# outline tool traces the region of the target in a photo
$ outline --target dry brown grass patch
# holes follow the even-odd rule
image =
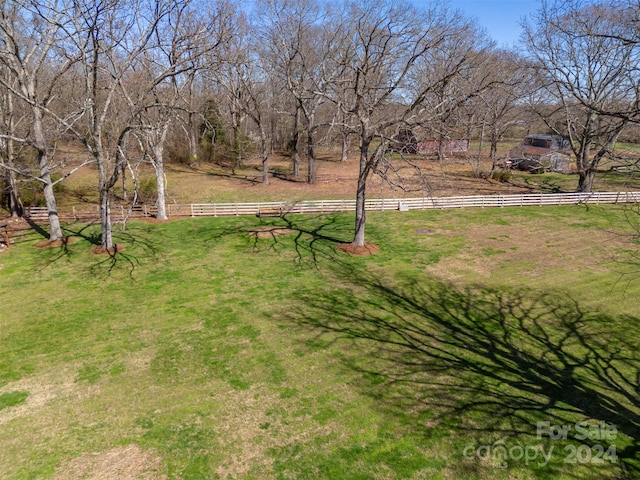
[[[27,391],[29,394],[24,404],[4,409],[0,413],[0,425],[6,424],[16,418],[30,416],[38,416],[41,421],[44,417],[40,410],[53,401],[72,401],[72,399],[82,399],[94,393],[100,387],[96,386],[87,386],[80,388],[73,380],[74,373],[73,369],[62,371],[58,370],[44,374],[25,378],[7,384],[0,389],[0,394],[12,391]]]
[[[87,453],[65,463],[58,468],[54,476],[54,480],[123,480],[127,479],[144,480],[154,480],[167,479],[166,475],[162,474],[162,459],[152,451],[144,450],[135,444],[111,449],[105,452]]]

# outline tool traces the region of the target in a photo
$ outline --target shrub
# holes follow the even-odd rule
[[[155,177],[143,177],[138,180],[138,191],[137,189],[138,202],[142,203],[151,204],[156,202],[157,196],[157,186]]]
[[[491,175],[491,179],[501,182],[507,182],[511,179],[512,173],[510,172],[512,171],[499,169],[500,170],[494,170]]]

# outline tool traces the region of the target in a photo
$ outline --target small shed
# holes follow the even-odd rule
[[[534,173],[541,173],[545,171],[549,171],[563,173],[569,173],[570,169],[571,159],[568,140],[559,135],[539,134],[526,135],[521,144],[515,147],[510,151],[507,165],[513,168]]]

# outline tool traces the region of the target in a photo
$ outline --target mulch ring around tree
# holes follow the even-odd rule
[[[96,245],[91,248],[91,252],[95,254],[101,255],[102,254],[115,255],[116,253],[120,253],[124,251],[126,247],[121,244],[114,244],[112,248],[106,249],[100,245]]]
[[[339,251],[352,255],[362,256],[373,255],[379,251],[379,246],[366,242],[364,246],[356,246],[350,243],[345,244],[341,244],[337,247]]]
[[[247,233],[251,237],[261,239],[275,238],[282,236],[291,235],[297,231],[286,227],[278,226],[263,226],[250,229]]]
[[[68,245],[77,241],[77,237],[63,237],[62,239],[54,240],[48,240],[42,241],[36,244],[36,248],[45,248],[62,247]]]

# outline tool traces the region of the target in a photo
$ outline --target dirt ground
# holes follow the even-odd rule
[[[270,178],[268,186],[262,183],[261,163],[259,158],[249,158],[244,161],[242,168],[233,168],[214,163],[200,162],[189,165],[169,162],[166,167],[166,180],[168,201],[174,203],[253,202],[258,201],[336,199],[353,198],[355,194],[358,169],[358,158],[354,152],[345,163],[340,161],[340,151],[320,147],[317,151],[316,170],[316,182],[313,186],[307,183],[307,167],[305,158],[300,159],[300,174],[297,179],[292,176],[292,164],[288,155],[277,153],[272,154],[269,159]],[[393,186],[376,174],[369,178],[368,196],[372,198],[467,195],[501,193],[520,193],[527,189],[521,185],[505,183],[479,178],[473,174],[472,155],[457,154],[451,156],[441,163],[436,159],[412,158],[413,166],[401,161],[396,162],[386,173]],[[79,206],[97,201],[95,166],[87,166],[66,179],[58,196],[62,207]],[[138,181],[140,199],[149,204],[154,200],[154,172],[149,164],[141,164],[133,169]],[[86,159],[80,150],[63,152],[67,171]],[[479,170],[486,175],[491,169],[491,162],[486,158],[481,161]],[[120,180],[113,189],[115,197],[125,197]],[[127,193],[130,200],[134,187],[128,172]]]
[[[169,193],[176,203],[227,201],[263,201],[317,199],[336,199],[351,198],[355,196],[358,167],[357,159],[353,156],[346,162],[337,161],[331,154],[320,154],[316,164],[316,183],[310,186],[306,181],[306,165],[301,165],[301,175],[296,179],[291,174],[290,160],[280,155],[274,155],[270,161],[271,176],[269,185],[262,184],[259,161],[247,161],[244,169],[231,176],[217,165],[202,164],[191,167],[183,165],[172,165],[168,171]],[[436,160],[419,160],[415,162],[418,169],[399,163],[393,167],[399,173],[388,171],[388,180],[372,174],[368,183],[368,197],[373,198],[391,198],[418,197],[427,195],[440,196],[493,194],[500,193],[522,193],[531,191],[526,186],[495,181],[485,178],[492,166],[488,160],[483,161],[481,167],[484,178],[474,176],[472,166],[461,156],[448,158],[442,165]]]

